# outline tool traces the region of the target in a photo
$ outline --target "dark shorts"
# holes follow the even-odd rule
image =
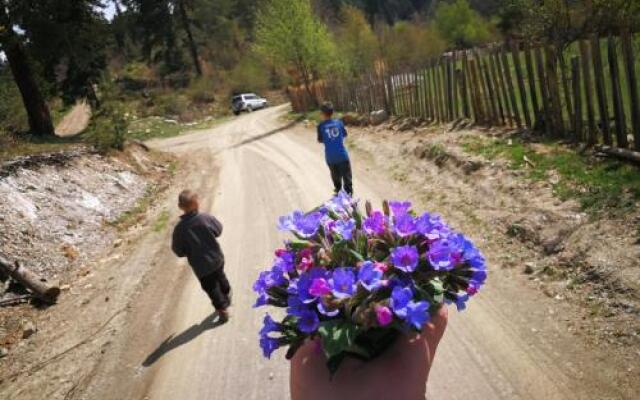
[[[336,194],[343,190],[349,194],[349,195],[353,195],[352,174],[350,161],[347,161],[339,163],[332,164],[328,164],[331,173],[331,177],[334,185],[334,189]]]
[[[202,288],[207,294],[216,310],[223,310],[229,307],[231,303],[229,293],[230,295],[231,287],[222,267],[220,269],[199,279]]]

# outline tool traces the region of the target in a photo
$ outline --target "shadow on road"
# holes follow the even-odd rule
[[[142,364],[145,368],[151,366],[163,356],[169,352],[189,342],[208,330],[214,329],[224,324],[225,323],[216,318],[217,314],[214,312],[205,318],[198,324],[193,325],[178,335],[177,336],[171,335],[166,339],[150,354],[147,357]]]
[[[268,137],[276,134],[280,132],[288,129],[292,127],[304,119],[303,117],[299,117],[285,125],[259,135],[251,137],[240,142],[230,146],[230,149],[234,149],[254,142],[259,141]]]

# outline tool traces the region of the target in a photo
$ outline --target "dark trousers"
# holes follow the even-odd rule
[[[342,189],[350,195],[354,194],[353,193],[352,178],[352,174],[350,161],[346,161],[341,163],[331,164],[328,165],[331,173],[331,177],[334,185],[334,189],[336,194],[340,192]]]
[[[230,297],[229,296],[231,289],[229,282],[222,268],[199,279],[202,288],[207,294],[216,310],[223,310],[229,307],[231,303]]]

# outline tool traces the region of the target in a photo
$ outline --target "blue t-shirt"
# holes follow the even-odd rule
[[[325,148],[325,159],[328,164],[338,164],[349,160],[349,156],[344,144],[344,140],[347,136],[347,132],[342,121],[334,119],[324,121],[318,125],[317,132],[319,142],[324,144]]]

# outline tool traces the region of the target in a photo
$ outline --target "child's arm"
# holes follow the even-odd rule
[[[323,137],[320,125],[318,125],[317,128],[317,139],[318,143],[323,143]]]
[[[341,127],[343,135],[343,138],[347,138],[348,134],[345,126],[343,122],[341,122]]]
[[[181,236],[178,232],[178,229],[174,229],[172,239],[172,251],[179,257],[184,257],[186,256],[186,252],[183,245]]]
[[[208,215],[208,226],[211,231],[214,235],[215,237],[219,237],[222,233],[223,229],[223,227],[220,221],[213,216],[212,215]]]

